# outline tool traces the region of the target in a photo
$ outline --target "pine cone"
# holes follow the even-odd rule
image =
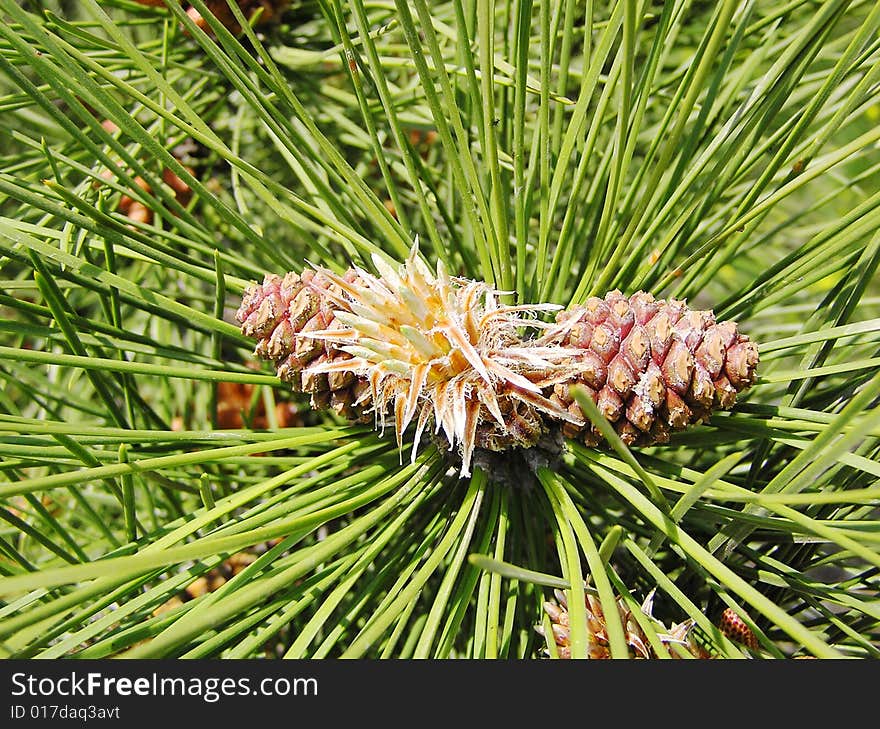
[[[435,275],[419,258],[415,247],[404,265],[397,270],[377,256],[372,259],[380,277],[354,268],[341,277],[326,270],[266,276],[264,283],[247,290],[237,316],[244,334],[257,339],[256,355],[273,361],[280,377],[297,389],[312,393],[312,407],[334,406],[342,415],[360,416],[370,409],[381,428],[387,415],[393,415],[399,446],[408,424],[416,422],[413,457],[422,431],[433,421],[435,434],[442,432],[450,448],[457,447],[462,459],[461,475],[468,475],[474,447],[496,450],[535,445],[550,423],[574,419],[570,414],[542,394],[542,390],[571,377],[576,368],[558,364],[574,353],[559,347],[546,348],[519,339],[518,328],[536,323],[521,317],[521,312],[558,309],[555,305],[503,306],[498,300],[499,293],[483,282],[450,277],[440,262]]]
[[[244,334],[258,340],[255,355],[274,362],[279,378],[290,384],[294,391],[311,393],[311,407],[318,409],[330,407],[342,416],[351,419],[362,419],[369,396],[369,382],[349,372],[319,373],[311,371],[312,366],[348,360],[351,355],[329,344],[305,335],[343,325],[336,321],[334,299],[342,295],[342,289],[326,277],[307,268],[301,275],[292,272],[282,276],[267,274],[262,284],[250,287],[245,293],[236,316]],[[349,272],[345,280],[354,281],[357,277]]]
[[[713,312],[689,309],[683,301],[654,299],[650,293],[638,292],[627,298],[616,289],[603,298],[592,297],[583,305],[557,314],[557,326],[541,339],[542,344],[582,351],[573,361],[583,369],[574,379],[555,385],[550,398],[585,424],[565,423],[563,433],[568,437],[580,437],[591,447],[601,440],[601,434],[589,424],[571,394],[571,385],[581,384],[627,445],[648,445],[669,441],[670,432],[706,420],[714,408],[732,407],[738,393],[754,383],[759,356],[756,345],[746,336],[739,333],[735,321],[716,322]]]
[[[692,619],[668,628],[652,615],[653,591],[641,606],[642,613],[655,623],[657,633],[673,658],[679,658],[677,651],[669,647],[676,643],[697,658],[705,658],[709,655],[691,639]],[[588,590],[585,595],[588,640],[587,657],[591,659],[611,659],[611,653],[607,633],[606,621],[599,599]],[[553,640],[556,645],[558,657],[566,659],[571,659],[570,634],[570,620],[566,598],[563,592],[555,590],[556,601],[545,601],[543,606],[552,623]],[[645,633],[622,598],[618,598],[617,607],[629,649],[630,657],[636,659],[657,658],[656,654]],[[543,626],[536,626],[537,632],[544,636]]]
[[[413,459],[423,430],[430,424],[462,458],[461,476],[468,475],[475,447],[494,451],[535,446],[548,430],[583,439],[590,446],[601,440],[571,395],[573,385],[583,385],[627,444],[648,445],[668,440],[671,431],[705,419],[714,407],[730,408],[738,392],[753,384],[758,358],[757,347],[730,322],[716,323],[712,312],[689,310],[682,301],[655,301],[649,293],[638,293],[627,299],[618,290],[558,315],[555,326],[527,317],[528,313],[560,309],[550,304],[503,306],[498,292],[483,282],[449,276],[440,262],[435,275],[418,256],[416,247],[399,269],[374,255],[377,276],[355,267],[342,276],[320,269],[265,277],[264,283],[247,289],[237,316],[244,334],[257,339],[256,355],[274,362],[279,376],[296,390],[310,393],[313,408],[333,407],[343,417],[362,419],[370,412],[383,429],[388,415],[393,416],[398,443],[411,422],[416,422]],[[521,330],[548,327],[546,336],[522,339]]]

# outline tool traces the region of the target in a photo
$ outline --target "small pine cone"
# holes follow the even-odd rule
[[[587,639],[587,657],[591,659],[611,659],[611,652],[607,632],[607,624],[599,599],[588,591],[585,596]],[[558,656],[566,659],[571,658],[570,633],[570,617],[564,592],[555,590],[556,601],[548,601],[543,604],[544,609],[550,619]],[[692,621],[686,621],[668,628],[652,615],[652,592],[642,605],[641,612],[654,623],[659,637],[667,647],[673,644],[681,646],[695,657],[702,658],[707,655],[690,640]],[[635,659],[657,658],[647,636],[622,598],[617,598],[617,607],[629,650],[629,657]],[[669,649],[671,657],[679,657],[675,650]],[[543,626],[538,626],[537,631],[544,636]]]
[[[420,258],[415,244],[407,260],[397,268],[377,254],[371,258],[379,276],[355,267],[342,276],[322,269],[269,277],[246,291],[237,316],[244,334],[257,339],[256,355],[274,362],[279,376],[297,390],[311,393],[313,408],[331,407],[349,418],[372,414],[379,429],[393,421],[399,448],[409,424],[415,424],[412,453],[415,459],[420,438],[431,423],[434,437],[461,455],[461,476],[469,475],[475,447],[493,451],[535,446],[552,423],[577,419],[544,396],[542,389],[568,377],[571,372],[563,363],[569,355],[560,347],[541,347],[536,339],[522,340],[517,331],[535,321],[527,313],[559,309],[554,305],[504,306],[499,300],[500,293],[484,282],[450,276],[442,261],[433,272]]]
[[[603,298],[592,297],[583,305],[557,314],[557,326],[541,339],[542,343],[581,351],[570,362],[581,371],[572,379],[554,386],[550,399],[586,421],[569,390],[576,383],[584,388],[627,445],[648,445],[667,442],[671,432],[706,420],[714,408],[728,409],[733,405],[737,394],[754,384],[759,357],[757,347],[748,337],[739,333],[735,321],[716,322],[713,312],[688,309],[684,301],[654,299],[650,293],[640,292],[627,297],[615,289]],[[597,445],[602,436],[591,426],[566,423],[562,432],[568,437],[579,437],[590,446]]]
[[[714,408],[730,408],[738,392],[753,384],[758,358],[757,347],[730,322],[716,323],[711,312],[689,310],[682,301],[655,301],[650,294],[639,293],[627,298],[617,291],[559,315],[555,326],[539,322],[528,314],[560,308],[550,304],[502,305],[499,292],[484,282],[450,276],[442,262],[431,272],[414,247],[406,261],[397,268],[377,254],[372,257],[378,276],[356,267],[341,276],[323,269],[266,276],[264,282],[247,290],[237,315],[245,335],[258,339],[255,354],[274,363],[279,377],[295,390],[310,393],[312,408],[331,408],[350,420],[372,414],[380,429],[393,419],[399,448],[409,424],[415,424],[412,454],[415,458],[420,437],[431,422],[434,434],[462,457],[460,475],[467,476],[475,448],[496,451],[535,446],[547,432],[582,438],[590,446],[601,440],[572,396],[572,386],[581,385],[627,444],[648,445],[667,441],[672,431],[705,419]],[[521,338],[522,329],[549,328],[545,336]]]
[[[307,269],[300,274],[290,272],[282,276],[267,274],[262,284],[253,285],[245,293],[236,316],[245,335],[257,339],[255,355],[274,363],[279,378],[289,384],[294,391],[310,393],[312,407],[318,409],[330,407],[342,416],[352,419],[360,419],[369,398],[369,383],[349,372],[316,373],[311,371],[313,366],[348,359],[351,355],[330,346],[321,340],[301,335],[340,326],[336,320],[334,300],[342,293],[339,287],[320,273]],[[355,275],[350,271],[345,280],[354,281]]]

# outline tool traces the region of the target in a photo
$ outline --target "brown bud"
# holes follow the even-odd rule
[[[596,297],[590,297],[585,304],[586,318],[592,325],[596,326],[604,322],[610,314],[609,306],[603,300]]]
[[[632,446],[639,440],[641,433],[632,423],[627,420],[622,420],[618,423],[617,428],[618,434],[623,442],[628,446]]]
[[[318,312],[320,304],[320,297],[308,287],[305,287],[300,290],[292,301],[289,308],[288,314],[290,318],[292,326],[298,331]]]
[[[573,397],[571,396],[569,383],[557,383],[553,389],[553,396],[558,403],[564,407],[566,407],[573,401]]]
[[[668,310],[662,310],[650,322],[649,335],[651,354],[656,364],[661,365],[667,356],[673,340],[673,329]]]
[[[660,308],[660,302],[657,302],[651,294],[647,292],[639,292],[630,297],[630,304],[633,310],[635,318],[635,324],[644,325],[654,317]]]
[[[329,385],[327,375],[323,373],[316,373],[306,369],[302,374],[302,387],[304,392],[315,393],[329,391]]]

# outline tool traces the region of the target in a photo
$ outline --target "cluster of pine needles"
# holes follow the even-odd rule
[[[289,0],[82,0],[0,0],[0,657],[209,657],[723,658],[880,657],[880,285],[880,5],[870,0],[547,2],[528,0]],[[513,316],[504,326],[547,332],[555,310],[580,311],[614,291],[611,305],[642,292],[736,324],[756,347],[743,388],[724,389],[741,369],[719,361],[711,376],[720,407],[697,406],[698,393],[668,384],[649,411],[648,359],[632,369],[616,418],[592,380],[614,355],[583,372],[579,387],[540,379],[474,403],[465,387],[447,438],[414,439],[415,429],[444,430],[405,366],[392,388],[310,406],[309,395],[257,356],[236,315],[246,291],[265,277],[320,268],[341,282],[350,269],[389,282],[418,242],[419,270],[440,271],[459,287],[475,281]],[[351,330],[324,336],[361,367],[346,382],[394,369],[373,355],[391,351],[363,328],[395,325],[363,317],[348,298],[337,320],[373,341],[365,351]],[[454,337],[428,341],[416,331],[404,339],[434,357],[417,375],[430,385],[464,351],[470,367],[500,361]],[[504,424],[538,396],[571,428],[520,437]],[[576,361],[587,355],[584,326],[554,342]],[[654,411],[673,417],[680,401],[694,413],[654,438]],[[382,428],[370,402],[400,409],[400,436]],[[579,319],[593,338],[606,320],[591,313]],[[639,388],[640,410],[623,397]]]

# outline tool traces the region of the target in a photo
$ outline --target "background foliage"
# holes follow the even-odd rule
[[[758,633],[761,656],[879,656],[880,301],[876,273],[880,252],[880,5],[869,1],[621,2],[509,0],[293,2],[270,24],[248,27],[235,37],[194,0],[209,27],[202,31],[179,4],[148,8],[126,0],[51,2],[0,0],[0,474],[0,648],[6,657],[165,657],[446,656],[535,658],[557,650],[535,631],[553,587],[569,589],[572,654],[585,655],[584,579],[604,604],[612,654],[628,653],[613,601],[620,595],[634,610],[654,588],[654,615],[669,624],[692,618],[702,643],[718,657],[751,654],[717,631],[718,613],[732,606]],[[593,450],[570,443],[556,460],[518,471],[496,461],[461,480],[446,453],[424,446],[412,466],[391,438],[311,410],[265,369],[257,369],[231,315],[247,282],[314,262],[341,271],[379,249],[401,260],[417,235],[425,258],[514,292],[517,300],[577,303],[613,288],[681,298],[736,321],[761,346],[760,380],[736,408],[649,450]],[[667,654],[647,620],[640,620],[661,656]]]

